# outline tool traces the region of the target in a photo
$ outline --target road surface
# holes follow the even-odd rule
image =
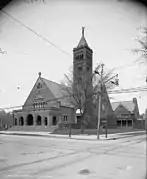
[[[109,140],[91,141],[53,138],[41,137],[26,136],[0,135],[0,179],[119,179],[145,179],[146,167],[146,137],[144,133],[139,135],[129,136],[125,138],[121,138],[116,140]]]

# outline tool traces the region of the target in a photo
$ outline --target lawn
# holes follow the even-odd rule
[[[120,133],[130,132],[137,131],[144,131],[140,129],[124,128],[116,128],[114,129],[107,129],[107,133],[109,134]],[[79,129],[71,129],[71,134],[74,135],[86,134],[87,135],[95,135],[97,134],[97,130],[95,129],[85,129],[83,134],[82,132],[81,134],[81,130]],[[69,134],[69,129],[56,129],[56,130],[51,133],[53,134],[57,134],[64,135]],[[100,129],[100,134],[105,134],[106,132],[106,130],[104,129]]]

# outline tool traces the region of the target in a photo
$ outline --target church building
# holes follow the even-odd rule
[[[24,104],[22,109],[13,111],[14,113],[14,125],[17,126],[22,126],[24,129],[24,126],[31,126],[30,128],[35,130],[37,126],[39,128],[37,129],[52,128],[57,128],[59,122],[69,122],[69,121],[73,122],[75,118],[75,111],[73,106],[71,105],[66,97],[65,91],[63,89],[61,85],[55,82],[46,79],[41,76],[41,73],[39,73],[39,76],[33,88]]]
[[[55,82],[53,82],[42,77],[40,72],[39,76],[33,88],[23,106],[21,110],[14,110],[14,126],[31,126],[32,128],[36,128],[36,126],[44,128],[57,128],[59,123],[65,122],[76,122],[76,114],[74,106],[70,102],[65,91],[63,91],[62,85]],[[93,86],[92,82],[93,66],[93,50],[89,46],[85,38],[84,33],[84,28],[82,28],[82,36],[77,46],[78,47],[73,48],[73,81],[74,85],[80,84],[84,81],[90,91],[92,90]],[[102,93],[101,116],[106,123],[107,120],[107,124],[111,126],[116,126],[116,120],[114,119],[114,115],[109,99],[106,88],[104,88]],[[94,102],[92,96],[86,106],[86,113],[89,117],[89,121],[86,127],[92,128],[96,128],[97,124],[98,108],[98,99]]]

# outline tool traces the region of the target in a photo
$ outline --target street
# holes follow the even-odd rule
[[[107,140],[93,141],[65,139],[51,138],[44,137],[22,136],[4,135],[0,135],[0,179],[46,179],[50,178],[55,179],[111,179],[145,179],[146,169],[146,137],[145,132],[144,134],[136,135],[118,139],[116,140]]]

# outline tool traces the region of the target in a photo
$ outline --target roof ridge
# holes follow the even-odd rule
[[[48,79],[41,77],[42,79],[53,83],[58,85],[62,85],[61,84],[54,81],[52,81]]]

